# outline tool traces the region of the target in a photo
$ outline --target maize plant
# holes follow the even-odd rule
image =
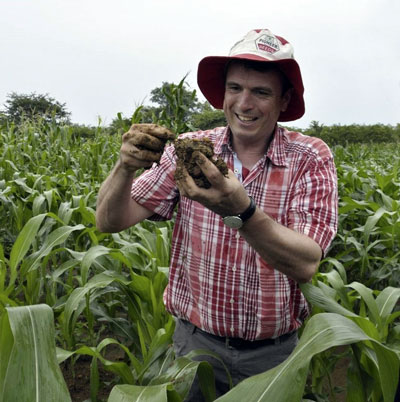
[[[0,402],[19,400],[62,401],[74,400],[74,381],[68,380],[66,385],[62,376],[75,379],[78,372],[89,379],[84,399],[113,402],[142,400],[157,401],[180,401],[185,397],[195,376],[199,377],[206,400],[214,400],[213,374],[209,364],[193,359],[212,352],[200,351],[176,360],[171,346],[175,320],[164,310],[163,292],[168,280],[169,252],[173,222],[145,222],[117,234],[99,233],[96,228],[95,208],[98,189],[118,157],[121,138],[98,126],[91,136],[78,137],[72,128],[38,120],[4,127],[0,131],[0,395]],[[303,291],[312,306],[313,314],[302,328],[300,342],[287,361],[274,369],[244,381],[218,400],[241,401],[329,401],[347,394],[347,401],[374,402],[394,402],[399,375],[399,310],[398,305],[400,277],[400,185],[399,174],[400,148],[399,144],[359,145],[333,148],[339,179],[340,213],[338,234],[312,283],[303,286]],[[182,82],[171,91],[172,113],[154,117],[176,132],[188,128],[190,123],[180,121]],[[340,395],[331,380],[335,365],[342,357],[349,361],[346,383]],[[23,387],[19,387],[16,372],[26,373]],[[140,107],[132,118],[132,122],[140,122]]]

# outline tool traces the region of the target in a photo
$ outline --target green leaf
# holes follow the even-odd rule
[[[44,195],[39,195],[34,199],[32,207],[32,212],[34,216],[35,216],[39,215],[41,208],[45,201],[45,199]]]
[[[104,368],[120,376],[125,383],[132,384],[134,383],[134,380],[131,369],[129,367],[125,362],[113,362],[106,359],[102,356],[98,348],[89,347],[87,346],[83,346],[75,351],[75,354],[83,355],[87,355],[91,356],[100,360],[104,366]]]
[[[215,399],[215,384],[212,366],[207,361],[194,361],[186,357],[178,357],[164,374],[159,377],[154,379],[151,383],[151,385],[173,382],[176,390],[184,398],[188,393],[196,376],[196,374],[201,372],[201,386],[206,401],[211,401]]]
[[[5,282],[7,274],[6,263],[5,255],[4,254],[4,250],[2,245],[0,242],[0,294],[2,294],[4,290],[5,286]]]
[[[379,311],[379,315],[385,320],[392,312],[397,302],[400,297],[400,288],[388,287],[381,291],[379,295],[377,296],[376,301]]]
[[[5,384],[11,353],[14,345],[14,341],[7,313],[3,313],[0,317],[0,402],[4,401],[3,395],[6,384]]]
[[[129,283],[125,278],[114,273],[105,272],[95,276],[88,281],[85,286],[74,289],[74,290],[69,297],[65,305],[64,312],[64,318],[62,327],[63,335],[71,341],[72,335],[72,331],[80,314],[84,309],[86,300],[85,298],[88,293],[95,289],[103,288],[115,281],[125,284]]]
[[[360,295],[366,304],[370,313],[371,319],[378,327],[379,328],[380,327],[381,319],[379,313],[377,304],[373,296],[372,291],[372,290],[368,288],[364,285],[358,282],[352,282],[351,284],[347,285],[347,286],[356,290]]]
[[[230,375],[225,365],[222,361],[219,356],[212,352],[207,350],[202,350],[198,349],[191,352],[185,356],[180,357],[174,360],[163,374],[156,376],[151,380],[150,385],[173,383],[176,391],[183,397],[187,395],[197,374],[199,382],[205,401],[213,401],[215,398],[215,383],[213,370],[209,362],[199,360],[191,360],[194,358],[198,358],[205,355],[214,357],[222,363],[230,380]]]
[[[81,267],[81,271],[82,285],[86,284],[88,277],[88,273],[89,269],[93,263],[98,257],[109,253],[111,249],[108,249],[110,248],[103,246],[99,245],[97,246],[91,247],[85,254],[82,260]]]
[[[18,265],[25,256],[34,240],[37,233],[42,222],[46,216],[46,214],[41,214],[30,219],[23,228],[17,238],[12,248],[10,256],[10,277],[9,286],[12,287],[17,277],[17,269]]]
[[[350,363],[347,373],[347,400],[354,402],[364,402],[368,400],[365,388],[363,385],[361,370],[360,364],[357,360],[354,355]]]
[[[201,366],[198,371],[199,383],[200,387],[203,391],[203,394],[208,396],[213,401],[215,398],[214,375],[208,371],[208,366]],[[223,367],[226,373],[229,386],[230,390],[233,387],[232,378],[228,368],[224,362],[219,355],[209,350],[201,349],[196,349],[188,353],[185,357],[192,359],[195,358],[199,359],[199,357],[204,356],[210,356],[219,361]]]
[[[70,396],[56,358],[55,335],[53,320],[53,313],[50,307],[46,305],[37,305],[33,306],[15,307],[8,308],[1,321],[0,336],[0,402],[18,401],[25,402],[71,402]]]
[[[109,345],[113,344],[119,346],[127,355],[128,356],[131,363],[137,374],[141,369],[141,364],[139,360],[134,356],[126,346],[111,338],[104,338],[97,347],[96,349],[100,352]]]
[[[374,350],[376,357],[375,363],[381,386],[379,391],[383,392],[384,401],[390,402],[394,400],[395,395],[399,378],[399,356],[393,351],[388,348],[384,347],[375,347]]]
[[[97,396],[100,386],[100,382],[98,366],[98,359],[95,357],[93,357],[92,360],[90,367],[90,396],[92,401],[96,401],[97,400]]]
[[[40,264],[40,260],[44,257],[48,255],[55,246],[59,245],[65,241],[73,231],[81,230],[85,228],[83,224],[79,224],[73,227],[69,226],[64,226],[56,229],[52,232],[46,238],[40,250],[30,256],[30,260],[28,264],[28,272],[36,269]]]
[[[74,354],[74,352],[68,351],[64,349],[57,347],[56,346],[56,350],[57,362],[60,364],[66,360]]]
[[[328,292],[329,287],[322,289],[309,283],[301,284],[301,289],[306,298],[311,304],[320,308],[326,312],[340,314],[353,320],[369,336],[377,340],[381,340],[381,337],[375,325],[367,318],[362,317],[347,309],[338,303]],[[321,282],[320,285],[324,285]]]
[[[173,331],[171,327],[167,332],[165,328],[159,328],[152,339],[150,345],[148,349],[143,357],[143,365],[139,377],[141,379],[145,379],[140,383],[144,383],[153,379],[154,370],[160,369],[158,363],[159,358],[167,353],[169,348],[171,347]],[[140,332],[140,325],[138,329]]]
[[[131,275],[132,279],[131,283],[129,285],[130,289],[139,295],[140,298],[145,301],[151,301],[151,297],[150,286],[151,282],[147,277],[133,273]]]
[[[368,218],[364,227],[363,228],[364,237],[366,240],[366,244],[368,244],[367,240],[368,240],[372,232],[375,228],[379,220],[384,214],[388,214],[389,212],[383,208],[379,208],[372,216],[368,217]]]
[[[347,283],[347,276],[346,271],[342,263],[336,259],[334,258],[328,257],[321,261],[321,264],[325,263],[332,264],[336,269],[339,273],[344,283]]]
[[[355,313],[345,308],[338,303],[334,299],[327,296],[320,288],[309,283],[301,284],[301,289],[303,293],[307,299],[310,303],[317,306],[321,308],[325,311],[340,314],[347,317],[358,317]]]
[[[249,378],[241,382],[229,392],[216,400],[225,402],[241,401],[252,402],[271,401],[278,402],[299,401],[302,397],[306,381],[311,358],[321,352],[335,346],[344,345],[365,341],[370,341],[378,355],[380,375],[377,382],[374,386],[382,390],[384,386],[384,402],[392,402],[397,388],[399,369],[399,358],[396,353],[378,342],[368,337],[354,322],[340,315],[329,313],[323,313],[313,316],[307,323],[297,346],[287,360],[271,370]]]
[[[108,402],[165,402],[173,401],[179,402],[183,401],[177,392],[173,390],[172,384],[160,384],[162,385],[144,386],[122,385],[118,385],[113,388],[108,399]]]
[[[139,321],[138,320],[137,327],[140,342],[140,346],[143,358],[144,359],[146,359],[147,355],[147,352],[145,338],[143,331],[141,322]]]

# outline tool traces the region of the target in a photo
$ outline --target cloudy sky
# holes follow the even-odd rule
[[[293,43],[296,58],[301,66],[305,88],[306,115],[290,125],[305,129],[313,119],[323,124],[400,124],[400,2],[396,0],[296,0],[267,1],[255,0],[239,1],[233,0],[0,0],[0,110],[10,92],[47,94],[66,105],[75,123],[96,125],[100,116],[104,124],[109,124],[119,111],[128,117],[139,104],[148,102],[150,91],[165,81],[177,83],[189,72],[187,82],[193,89],[197,89],[196,78],[197,65],[201,58],[210,55],[226,55],[233,44],[252,28],[268,28]],[[199,91],[198,98],[204,100]]]

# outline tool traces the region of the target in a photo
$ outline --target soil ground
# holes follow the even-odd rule
[[[333,386],[340,387],[344,389],[344,392],[337,394],[336,395],[336,401],[339,402],[345,402],[346,400],[346,392],[347,370],[349,364],[349,360],[345,359],[341,359],[337,364],[334,371],[332,376],[332,380]]]
[[[72,368],[69,360],[61,364],[61,369],[71,396],[72,402],[79,402],[90,401],[90,367],[92,358],[89,356],[81,355],[75,363],[73,368]],[[100,389],[97,396],[99,401],[106,402],[112,389],[115,385],[114,380],[116,375],[103,368],[99,361],[99,371]],[[123,360],[123,354],[119,348],[112,349],[113,345],[109,345],[106,358],[112,361]]]

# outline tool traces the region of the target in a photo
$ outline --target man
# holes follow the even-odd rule
[[[226,177],[203,155],[198,154],[198,164],[211,184],[210,189],[198,188],[190,175],[186,174],[176,182],[173,146],[168,146],[161,158],[162,128],[150,125],[132,127],[124,136],[119,160],[100,190],[97,213],[97,225],[101,231],[119,231],[146,219],[170,219],[177,204],[177,212],[173,235],[169,283],[164,296],[166,308],[178,319],[173,346],[179,356],[198,348],[211,349],[222,357],[231,372],[234,384],[249,376],[268,370],[285,360],[296,346],[298,329],[308,314],[307,304],[297,284],[311,279],[336,232],[337,222],[337,180],[332,154],[322,141],[280,128],[276,122],[296,120],[304,114],[303,85],[299,67],[293,56],[293,47],[286,40],[265,29],[251,31],[232,48],[228,57],[205,57],[198,66],[198,85],[213,107],[223,108],[229,127],[182,135],[197,138],[208,137],[213,141],[215,154],[225,160],[230,170]],[[214,363],[218,395],[228,391],[226,376],[221,366]],[[161,138],[160,144],[151,150],[141,148],[148,136]],[[133,176],[139,168],[153,166],[134,181]],[[189,400],[202,400],[197,389],[193,388]]]

